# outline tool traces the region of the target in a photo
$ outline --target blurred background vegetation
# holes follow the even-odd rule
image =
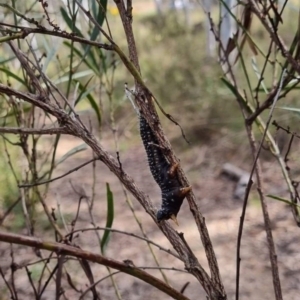
[[[239,164],[249,157],[248,144],[245,140],[244,125],[239,106],[228,89],[221,81],[222,71],[214,53],[207,50],[207,38],[206,19],[198,1],[188,1],[190,5],[188,14],[176,1],[172,1],[159,13],[154,0],[136,2],[133,12],[135,32],[143,78],[166,111],[172,115],[182,126],[190,144],[185,143],[178,128],[162,117],[163,126],[177,151],[182,151],[205,144],[214,147],[216,160],[218,153],[226,160],[239,153]],[[72,98],[79,114],[83,116],[94,114],[94,125],[100,129],[99,133],[109,130],[112,116],[119,130],[120,147],[128,149],[131,144],[139,140],[136,115],[128,101],[125,101],[123,87],[126,81],[131,87],[133,82],[128,81],[129,74],[114,53],[49,36],[35,35],[30,38],[36,54],[48,76],[68,98]],[[74,30],[78,35],[101,41],[101,36],[91,23],[87,22],[75,8],[62,1],[56,1],[62,15],[50,14],[50,19],[67,31]],[[11,85],[20,90],[32,90],[29,83],[5,44],[1,45],[0,52],[0,81]],[[27,22],[11,13],[12,8],[26,15],[28,19],[33,18],[42,25],[47,24],[45,13],[35,1],[13,1],[10,7],[2,5],[1,19],[7,23],[11,22],[22,25]],[[7,171],[0,173],[0,198],[4,209],[9,208],[18,193],[14,190],[7,160],[7,151],[12,156],[12,162],[20,154],[9,143],[5,152],[1,140],[0,168]],[[291,44],[297,25],[297,1],[289,1],[288,7],[283,14],[284,23],[280,27],[280,34],[285,37],[286,44]],[[126,41],[118,13],[112,1],[107,1],[107,16],[113,38],[120,47],[126,50]],[[244,50],[245,63],[253,86],[257,83],[258,79],[254,68],[261,68],[264,58],[261,54],[256,55],[246,46]],[[300,113],[277,109],[275,113],[275,119],[285,126],[296,129]],[[254,17],[251,34],[262,51],[266,52],[269,44],[268,36]],[[247,81],[240,63],[236,67],[240,89],[248,90]],[[295,107],[298,103],[298,90],[294,89],[284,100],[286,106]],[[268,65],[264,80],[266,87],[271,88],[274,70]],[[104,16],[88,1],[94,17],[105,27]],[[14,124],[17,120],[3,113],[3,122]],[[218,18],[218,3],[213,3],[212,14],[214,20]],[[1,100],[2,107],[9,115],[14,109]],[[18,40],[20,48],[26,42]],[[49,3],[50,7],[55,11],[54,3]],[[14,209],[17,213],[20,202]],[[176,9],[170,7],[176,4]]]

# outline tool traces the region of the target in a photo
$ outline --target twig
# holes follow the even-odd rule
[[[275,246],[272,234],[271,224],[268,209],[263,190],[261,177],[262,173],[259,159],[257,159],[255,165],[255,169],[257,185],[257,189],[260,199],[262,206],[262,208],[264,219],[268,245],[272,272],[273,285],[275,293],[276,300],[281,300],[283,299],[282,295],[281,286],[278,267],[276,249],[275,251]],[[255,157],[254,154],[259,152],[256,148],[254,136],[250,126],[247,131],[248,131],[249,139],[252,149],[253,157]]]
[[[56,298],[54,299],[58,300],[60,299],[61,291],[61,282],[62,278],[63,266],[65,256],[63,255],[58,255],[57,259],[57,263],[56,280],[55,278],[56,284],[55,283],[56,293]]]
[[[272,265],[273,280],[276,299],[282,299],[280,283],[277,262],[274,261],[273,253],[275,253],[275,250],[270,224],[267,208],[262,191],[261,190],[260,169],[257,164],[259,159],[260,152],[266,136],[278,98],[279,97],[285,75],[285,69],[282,74],[278,89],[272,105],[263,135],[259,146],[257,152],[253,139],[253,135],[251,125],[247,125],[246,127],[250,144],[252,148],[252,152],[254,156],[252,168],[250,173],[249,180],[247,185],[239,227],[237,242],[237,255],[236,260],[237,264],[236,275],[236,300],[240,299],[239,298],[239,290],[240,268],[240,251],[243,228],[248,200],[249,194],[252,184],[252,176],[256,170],[256,178],[260,181],[260,185],[258,187],[258,191],[260,195],[263,209],[265,223],[265,227],[267,235],[267,239],[270,253],[271,267]]]
[[[58,264],[57,263],[51,272],[50,272],[49,276],[46,281],[44,285],[39,293],[39,297],[40,299],[43,294],[46,288],[50,282],[50,281],[54,276],[54,275],[56,272],[58,268]],[[36,248],[42,249],[44,248],[38,247]],[[29,244],[28,246],[30,246]],[[49,250],[48,248],[47,250]],[[51,249],[50,251],[52,251]],[[55,252],[54,250],[53,252]],[[57,252],[59,252],[58,250]]]
[[[80,228],[73,231],[73,234],[77,232],[82,232],[100,230],[107,230],[113,232],[122,234],[134,237],[145,241],[155,246],[161,250],[179,259],[180,260],[182,260],[183,259],[171,250],[166,248],[165,248],[149,239],[145,237],[142,237],[133,233],[116,229],[104,227],[102,227],[96,226],[98,227],[90,228]],[[70,233],[69,233],[65,236],[67,237],[72,234]]]
[[[113,272],[106,276],[100,279],[93,284],[88,287],[81,295],[79,299],[80,300],[84,299],[84,297],[90,290],[103,281],[117,274],[121,273],[121,271],[115,271],[117,272]]]
[[[14,234],[0,231],[0,241],[10,243],[29,246],[30,247],[35,247],[62,254],[73,256],[113,268],[138,278],[143,281],[157,288],[166,294],[176,299],[181,300],[188,300],[188,298],[179,292],[167,285],[162,281],[147,273],[137,268],[115,260],[104,257],[102,255],[83,250],[72,246],[62,244],[49,241],[45,241],[37,238]]]
[[[278,131],[278,129],[280,129],[286,132],[287,134],[292,135],[295,137],[296,137],[300,139],[300,135],[295,132],[291,132],[289,128],[286,128],[278,124],[276,120],[275,119],[272,123],[272,125],[274,125]]]
[[[0,226],[2,225],[5,219],[11,212],[18,203],[20,202],[21,198],[20,196],[6,211],[2,216],[1,214],[0,221]]]
[[[126,190],[122,184],[122,187],[123,191],[126,201],[127,205],[128,205],[133,215],[135,220],[138,225],[143,236],[143,238],[148,240],[148,238],[142,224],[135,211],[132,203],[130,198],[129,198]],[[151,242],[147,241],[147,244],[153,258],[157,266],[160,267],[160,265],[157,257],[155,254],[151,245]],[[164,270],[160,270],[162,276],[167,285],[168,283],[169,285],[168,279],[166,275],[163,271]],[[181,260],[181,258],[177,255],[175,253],[173,254],[170,249],[166,249],[168,253],[173,255],[175,254],[177,258]],[[159,249],[164,251],[161,246],[157,245],[159,246]]]
[[[10,268],[11,270],[11,280],[10,278],[11,283],[11,287],[14,292],[14,300],[18,300],[19,299],[18,294],[16,287],[15,280],[15,273],[18,268],[18,266],[15,262],[13,247],[12,243],[10,246],[11,252],[10,250],[11,262]]]
[[[1,266],[0,269],[0,274],[3,279],[4,282],[10,292],[11,298],[13,300],[15,300],[16,299],[14,293],[14,291],[11,286],[9,282],[6,280],[4,272],[3,273]]]
[[[283,41],[276,30],[272,27],[272,23],[268,22],[266,18],[258,8],[257,6],[257,2],[253,0],[249,0],[249,4],[251,4],[251,8],[252,10],[261,22],[270,35],[272,39],[276,44],[279,49],[280,49],[282,54],[288,61],[297,72],[300,73],[300,66],[297,61],[293,58]]]
[[[25,266],[26,271],[29,281],[34,293],[36,299],[38,299],[38,296],[37,291],[33,282],[31,275],[31,273],[27,266]]]
[[[115,280],[113,277],[110,277],[112,284],[113,285],[116,296],[119,300],[122,299],[121,295],[119,291],[119,289]],[[91,223],[94,227],[94,229],[96,228],[96,224],[94,220],[93,211],[91,206],[89,203],[88,198],[86,198],[88,207],[89,214],[91,219]],[[103,254],[102,252],[103,250],[101,246],[101,237],[98,231],[96,229],[95,234],[97,237],[99,245],[100,251]],[[108,270],[109,275],[112,273],[110,267],[108,266],[106,266],[107,272]]]
[[[64,174],[46,181],[39,182],[27,184],[19,184],[19,188],[23,188],[36,186],[41,185],[55,181],[64,177],[76,171],[77,171],[83,167],[99,159],[100,158],[94,158],[70,170]]]
[[[51,252],[48,258],[46,259],[42,259],[42,261],[45,261],[44,265],[39,278],[38,283],[38,294],[40,294],[42,287],[42,280],[45,273],[46,268],[49,272],[49,273],[53,273],[52,272],[49,267],[48,264],[51,258],[52,259],[56,259],[56,257],[53,257],[54,252]]]

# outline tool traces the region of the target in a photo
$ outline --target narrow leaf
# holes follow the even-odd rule
[[[81,98],[77,99],[75,103],[75,106],[82,98],[83,100],[83,95],[85,95],[94,111],[95,111],[99,125],[100,127],[101,123],[101,114],[100,109],[96,101],[92,95],[91,93],[86,90],[86,84],[84,87],[78,80],[79,85],[79,89],[82,93]],[[76,83],[78,82],[76,81],[75,81]],[[89,82],[88,80],[88,82],[87,85]]]
[[[114,215],[114,201],[113,194],[110,189],[110,187],[108,183],[106,183],[107,199],[107,209],[106,228],[111,228],[113,223]],[[105,230],[101,242],[101,251],[103,255],[108,244],[111,231],[107,230]]]
[[[84,37],[80,30],[78,29],[72,20],[69,16],[66,10],[62,7],[61,6],[60,11],[62,16],[64,20],[67,24],[69,28],[79,36],[82,37]]]
[[[24,85],[26,85],[25,81],[20,77],[16,75],[16,74],[5,68],[1,68],[0,66],[0,71],[4,72],[8,77],[12,77],[13,78]]]
[[[81,78],[86,76],[94,74],[92,70],[86,70],[84,71],[78,72],[73,74],[72,78],[75,79]],[[68,82],[69,78],[69,75],[68,75],[61,77],[55,80],[54,81],[55,84],[59,84],[61,83]]]
[[[107,0],[101,0],[100,3],[100,5],[98,5],[98,11],[97,15],[95,14],[94,17],[99,25],[102,26],[105,19],[106,12],[107,8]],[[90,38],[93,40],[95,40],[97,37],[99,33],[99,29],[95,26]],[[95,11],[97,11],[93,9],[93,13],[95,13]],[[94,0],[93,2],[95,2]]]
[[[94,64],[89,62],[86,58],[86,57],[82,55],[82,51],[77,48],[73,45],[71,46],[71,43],[64,41],[63,43],[69,48],[71,49],[72,46],[72,48],[74,52],[86,65],[89,69],[94,71],[97,74],[99,74],[98,70],[97,65]]]
[[[70,157],[78,153],[79,152],[86,150],[88,148],[86,144],[84,143],[80,145],[75,147],[70,150],[64,155],[56,162],[55,166],[57,166],[63,162]]]
[[[284,198],[278,197],[280,196],[270,195],[265,195],[268,197],[272,199],[286,203],[286,204],[295,206],[300,208],[300,205],[297,204],[290,201],[290,200]]]
[[[243,98],[240,94],[238,90],[224,77],[222,77],[221,80],[234,95],[239,99]]]
[[[300,109],[299,108],[291,107],[277,107],[277,109],[281,109],[294,112],[296,113],[300,113]]]

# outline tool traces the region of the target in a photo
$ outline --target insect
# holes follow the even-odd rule
[[[161,189],[162,199],[162,204],[156,215],[158,222],[165,220],[172,219],[178,226],[177,216],[184,199],[187,194],[191,189],[191,187],[182,187],[177,177],[178,164],[172,165],[169,163],[165,156],[162,148],[158,145],[158,141],[150,126],[144,117],[140,114],[140,133],[147,154],[149,167],[153,177]]]
[[[151,128],[146,120],[141,114],[135,104],[134,98],[136,93],[128,88],[125,82],[125,91],[126,97],[130,100],[140,119],[140,134],[147,154],[149,167],[153,177],[161,189],[162,200],[162,204],[156,215],[158,223],[159,221],[171,219],[178,225],[177,216],[184,199],[191,189],[191,187],[182,187],[177,177],[178,164],[171,165],[165,157],[163,149],[160,147],[157,139]]]

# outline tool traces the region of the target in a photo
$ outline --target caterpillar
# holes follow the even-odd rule
[[[140,133],[148,159],[150,170],[154,179],[159,186],[161,190],[162,201],[161,208],[157,212],[156,218],[158,222],[165,220],[172,219],[178,226],[177,216],[184,199],[189,191],[191,190],[191,187],[182,187],[177,177],[178,164],[171,165],[166,158],[161,147],[159,145],[156,137],[148,123],[144,117],[140,114]]]

